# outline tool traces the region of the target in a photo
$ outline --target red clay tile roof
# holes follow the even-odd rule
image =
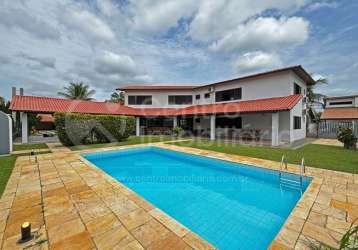
[[[197,87],[199,87],[198,86],[176,85],[172,84],[174,85],[133,85],[117,88],[117,90],[125,91],[132,90],[130,91],[143,90],[191,90]]]
[[[131,108],[120,104],[103,102],[99,102],[72,100],[55,98],[26,96],[14,96],[9,109],[15,111],[20,111],[42,113],[67,112],[79,113],[98,114],[124,115],[139,116],[168,116],[185,115],[229,113],[238,112],[243,113],[254,112],[277,111],[290,110],[301,100],[302,96],[300,95],[291,95],[291,96],[271,98],[254,100],[225,103],[202,105],[194,105],[184,108],[175,109],[173,108]]]
[[[332,120],[337,119],[335,120],[354,119],[358,119],[358,108],[351,107],[353,108],[328,108],[324,110],[322,114],[321,119],[326,120]]]
[[[132,109],[116,103],[104,102],[95,102],[91,101],[75,100],[56,98],[43,97],[27,96],[14,96],[11,102],[10,108],[11,110],[32,112],[41,113],[69,112],[77,113],[100,114],[130,114],[134,111]]]
[[[300,95],[289,95],[291,96],[252,100],[235,102],[214,104],[204,105],[196,105],[185,108],[182,109],[180,113],[184,115],[199,114],[205,114],[232,113],[236,112],[243,113],[256,112],[273,111],[277,111],[290,110],[301,100],[302,96]]]

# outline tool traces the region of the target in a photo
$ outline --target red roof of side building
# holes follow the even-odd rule
[[[324,110],[321,116],[321,119],[326,120],[343,120],[358,119],[358,108],[350,107],[352,108],[328,108]]]
[[[278,111],[289,110],[293,108],[301,99],[302,95],[290,95],[292,96],[270,98],[254,100],[225,103],[202,105],[193,105],[188,107],[175,109],[176,108],[131,108],[117,103],[99,102],[72,100],[55,98],[26,96],[14,96],[9,109],[15,111],[19,111],[41,113],[70,112],[77,113],[100,114],[119,115],[142,116],[171,116],[184,115],[207,114],[214,114],[240,112],[240,113]]]
[[[38,114],[37,116],[40,120],[41,122],[52,123],[55,121],[53,116],[50,114]]]

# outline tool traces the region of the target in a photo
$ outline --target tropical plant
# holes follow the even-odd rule
[[[64,87],[64,92],[58,92],[58,95],[60,95],[68,99],[75,99],[86,100],[90,100],[94,99],[91,97],[95,94],[95,90],[90,90],[89,86],[81,82],[77,83],[75,82],[71,82],[68,87]]]
[[[322,78],[317,79],[314,84],[307,87],[307,95],[306,93],[308,107],[311,108],[312,108],[313,104],[315,103],[317,98],[321,96],[321,94],[315,93],[314,90],[315,87],[322,84],[328,84],[328,80],[326,78],[320,77]]]
[[[316,136],[318,139],[319,135],[319,125],[320,127],[321,117],[322,113],[320,112],[318,112],[313,109],[309,109],[308,112],[310,119],[316,126]]]
[[[3,97],[0,97],[0,111],[1,111],[5,113],[10,113],[9,106],[10,108],[10,102],[8,101],[7,103]]]
[[[184,132],[184,129],[178,126],[176,127],[175,127],[172,129],[174,136],[179,137],[183,136]]]
[[[344,148],[349,149],[356,149],[357,139],[354,134],[352,129],[348,128],[339,128],[337,132],[337,139],[344,144]]]
[[[113,92],[111,95],[109,102],[118,103],[124,103],[124,93],[122,92]]]

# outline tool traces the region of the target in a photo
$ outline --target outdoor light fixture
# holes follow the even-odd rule
[[[24,222],[21,226],[21,241],[25,241],[31,239],[31,223],[29,222]]]

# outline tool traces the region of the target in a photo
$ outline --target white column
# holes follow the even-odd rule
[[[215,140],[216,136],[215,134],[216,132],[216,117],[215,115],[211,115],[210,118],[210,140]]]
[[[22,143],[28,143],[28,118],[27,113],[21,112],[20,115],[22,130]]]
[[[140,117],[136,117],[136,136],[140,136]]]
[[[9,115],[9,146],[10,146],[9,148],[10,154],[13,150],[13,127],[12,120]]]
[[[175,115],[175,117],[173,117],[173,128],[177,127],[178,125],[178,119]]]
[[[272,138],[272,146],[278,146],[279,144],[279,114],[277,111],[276,113],[272,113],[272,134],[271,132]]]

